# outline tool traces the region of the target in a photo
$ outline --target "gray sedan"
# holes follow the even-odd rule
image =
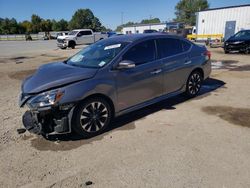
[[[36,73],[23,81],[19,103],[22,108],[25,104],[30,108],[23,116],[23,123],[26,129],[33,133],[46,135],[53,133],[68,133],[73,131],[86,138],[95,136],[103,132],[111,123],[112,119],[123,114],[136,110],[178,94],[184,93],[189,97],[195,97],[200,90],[203,80],[207,78],[211,72],[210,52],[205,47],[197,45],[185,39],[179,37],[158,33],[153,34],[145,34],[127,35],[108,38],[91,45],[65,61],[52,63],[41,66]]]

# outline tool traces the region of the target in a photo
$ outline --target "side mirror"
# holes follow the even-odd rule
[[[121,70],[122,69],[130,69],[135,67],[135,63],[132,61],[128,60],[124,60],[122,61],[118,64],[117,69]]]

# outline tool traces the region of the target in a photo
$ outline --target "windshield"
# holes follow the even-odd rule
[[[79,32],[77,31],[71,31],[67,34],[70,35],[75,35]]]
[[[66,63],[73,66],[76,66],[88,68],[98,68],[102,67],[107,64],[128,44],[127,42],[117,42],[111,41],[113,42],[104,41],[100,41],[85,48],[69,59]]]
[[[246,30],[248,31],[241,31],[236,34],[235,34],[234,38],[238,38],[236,39],[243,38],[250,38],[250,30]]]

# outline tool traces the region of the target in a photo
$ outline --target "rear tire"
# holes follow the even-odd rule
[[[112,112],[110,104],[107,101],[100,97],[95,97],[86,100],[79,104],[76,108],[73,115],[72,123],[72,127],[73,131],[84,138],[90,138],[98,135],[102,133],[109,125],[111,121],[112,117]]]
[[[200,71],[195,71],[191,73],[187,81],[186,86],[186,90],[185,94],[190,98],[196,97],[199,92],[201,88],[203,80],[203,77]]]

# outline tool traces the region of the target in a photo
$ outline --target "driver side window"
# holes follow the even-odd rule
[[[123,60],[128,60],[132,61],[137,65],[139,65],[150,62],[155,60],[156,56],[155,48],[155,44],[154,40],[147,40],[149,41],[145,41],[138,44],[129,49],[123,56]]]
[[[77,35],[79,37],[81,37],[83,34],[81,30]]]

